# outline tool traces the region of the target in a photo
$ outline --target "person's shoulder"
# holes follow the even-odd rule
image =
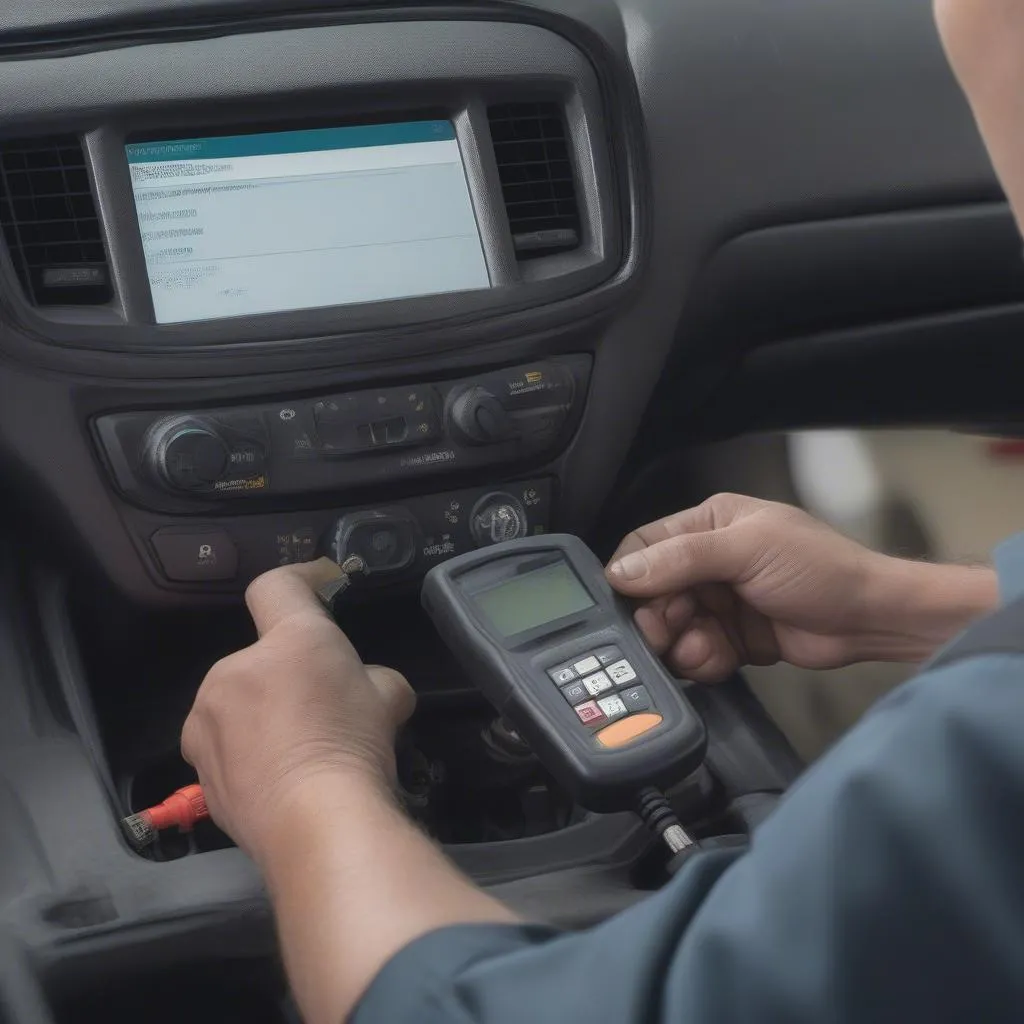
[[[1011,619],[1018,626],[1020,641],[1000,649],[984,644],[970,644],[972,629],[965,633],[961,646],[951,645],[950,656],[924,668],[918,677],[878,705],[877,712],[880,716],[897,715],[903,724],[898,744],[905,742],[911,748],[922,742],[945,760],[949,766],[989,758],[1002,748],[1010,757],[1010,761],[1024,771],[1024,748],[1020,747],[1019,739],[1024,716],[1024,601],[1017,606],[1002,610],[973,629],[982,629],[986,625],[1003,626]]]

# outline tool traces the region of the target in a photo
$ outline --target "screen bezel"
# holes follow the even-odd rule
[[[230,131],[220,127],[196,128],[196,134],[137,132],[124,138],[125,160],[128,166],[132,203],[148,291],[149,307],[155,325],[162,328],[214,323],[265,316],[292,315],[316,310],[340,309],[394,302],[487,292],[495,287],[496,261],[492,238],[490,249],[485,238],[481,215],[479,193],[470,177],[464,142],[454,121],[444,112],[419,112],[405,116],[349,118],[342,122],[320,118],[261,125],[234,125]],[[164,142],[173,143],[197,141],[209,141],[325,129],[399,125],[419,122],[443,122],[451,126],[458,150],[467,192],[483,256],[488,282],[487,286],[436,292],[413,293],[358,302],[326,303],[293,306],[266,312],[249,311],[218,317],[204,317],[158,321],[150,278],[151,272],[142,238],[142,227],[136,192],[131,177],[131,160],[127,151],[131,145]]]

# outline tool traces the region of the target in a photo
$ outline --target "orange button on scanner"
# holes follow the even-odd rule
[[[656,713],[645,713],[634,715],[619,721],[605,728],[596,735],[600,744],[607,748],[617,748],[622,747],[636,740],[659,725],[663,722],[663,716]]]

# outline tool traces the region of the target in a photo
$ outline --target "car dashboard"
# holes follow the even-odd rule
[[[416,610],[417,585],[432,566],[481,546],[556,530],[585,536],[606,554],[618,529],[634,527],[644,485],[673,491],[663,459],[696,440],[792,426],[1013,417],[1017,395],[1001,370],[1024,316],[1019,237],[931,25],[930,0],[802,0],[774,6],[743,0],[561,0],[432,4],[38,0],[0,14],[0,458],[14,529],[1,540],[6,617],[0,630],[0,919],[30,951],[60,1016],[117,969],[144,978],[224,955],[264,962],[274,948],[269,913],[254,866],[220,836],[158,860],[135,857],[116,830],[117,818],[185,781],[176,735],[205,666],[251,637],[239,609],[248,582],[278,565],[359,554],[369,574],[344,623],[365,658],[399,662],[424,698],[404,777],[411,793],[447,757],[447,774],[487,781],[497,748],[504,772],[489,781],[532,800],[533,819],[481,818],[474,793],[459,791],[423,819],[463,868],[518,908],[572,928],[603,918],[649,891],[644,838],[628,815],[584,816],[549,793],[466,687]],[[741,687],[693,694],[709,729],[708,763],[679,797],[711,831],[752,829],[801,769],[777,731]]]

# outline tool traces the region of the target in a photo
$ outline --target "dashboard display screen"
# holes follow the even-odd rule
[[[157,323],[167,324],[487,288],[490,282],[459,146],[451,121],[434,120],[128,144],[126,150]]]
[[[503,637],[509,638],[595,606],[594,602],[568,563],[559,562],[540,569],[525,573],[474,596],[481,610],[494,627]]]

